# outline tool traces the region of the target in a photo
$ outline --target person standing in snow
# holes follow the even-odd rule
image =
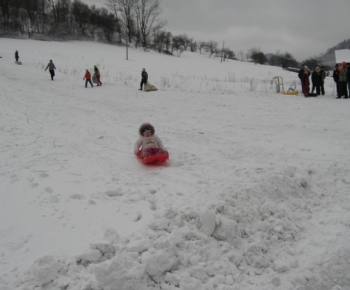
[[[312,88],[311,92],[313,93],[316,88],[316,94],[319,95],[320,95],[322,81],[322,77],[320,69],[321,68],[317,66],[313,72],[311,76],[312,84]]]
[[[146,84],[147,84],[148,78],[148,74],[145,69],[144,67],[142,70],[141,77],[143,78],[141,79],[140,88],[139,90],[142,90],[143,89],[143,85]]]
[[[160,155],[168,153],[166,149],[165,149],[161,140],[156,134],[155,136],[155,131],[154,126],[149,123],[144,123],[140,126],[139,131],[140,136],[139,138],[136,142],[134,146],[134,154],[137,155],[140,149],[141,150],[142,150],[141,158],[142,158],[153,155]]]
[[[97,82],[97,86],[101,86],[102,84],[102,82],[100,80],[100,72],[98,68],[96,67],[98,66],[94,66],[94,72],[96,76]]]
[[[300,79],[302,91],[303,91],[303,84],[302,80],[304,75],[304,68],[305,68],[304,64],[301,64],[300,69],[298,73],[298,78]]]
[[[336,87],[337,95],[337,99],[341,97],[339,97],[340,93],[339,80],[339,68],[338,70],[339,65],[337,64],[336,63],[335,68],[333,72],[333,79],[335,83]]]
[[[302,91],[305,97],[307,97],[313,95],[309,93],[310,91],[310,86],[309,75],[310,73],[307,66],[305,66],[304,69],[304,73],[302,77],[302,82],[303,88],[302,86]]]
[[[338,66],[339,72],[339,82],[338,80],[339,86],[339,93],[338,98],[340,98],[344,95],[344,99],[348,99],[347,82],[347,75],[348,71],[347,64],[346,62],[342,62],[342,64]]]
[[[19,54],[17,49],[15,52],[15,59],[16,61],[14,62],[18,63],[19,58]]]
[[[326,77],[326,74],[324,70],[324,66],[322,66],[320,67],[321,79],[321,85],[320,87],[322,96],[323,95],[325,95],[324,85],[324,81]]]
[[[348,93],[349,98],[350,96],[350,63],[347,63],[347,81]]]
[[[51,76],[51,80],[53,81],[55,74],[55,70],[56,68],[52,60],[50,60],[45,70],[45,72],[48,68]]]
[[[84,81],[85,79],[85,88],[87,88],[87,84],[90,83],[91,87],[93,87],[93,85],[91,81],[91,74],[87,68],[83,79]]]

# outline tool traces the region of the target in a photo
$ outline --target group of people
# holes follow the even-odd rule
[[[93,88],[93,82],[97,82],[97,86],[102,86],[102,84],[101,79],[100,81],[101,76],[100,72],[96,65],[94,67],[94,72],[93,77],[88,69],[86,69],[85,74],[83,78],[84,81],[85,79],[85,87],[86,89],[89,83]],[[141,73],[141,77],[140,90],[143,90],[143,85],[146,85],[148,81],[148,73],[147,73],[145,68],[143,68]],[[52,81],[54,80],[55,72],[56,68],[52,60],[50,60],[45,70],[46,71],[49,69],[50,76]],[[17,49],[15,52],[15,58],[17,64],[19,60],[19,54]]]
[[[315,97],[321,94],[323,95],[325,94],[324,85],[324,80],[326,76],[326,74],[323,66],[316,66],[315,70],[314,70],[311,74],[309,69],[306,65],[302,64],[298,73],[298,76],[301,82],[302,92],[303,93],[305,97],[311,97],[311,96]],[[312,88],[310,93],[310,74],[311,76],[311,80]],[[313,92],[316,90],[316,93]]]
[[[48,69],[51,77],[52,82],[54,80],[56,67],[52,60],[51,59],[45,69],[46,72]],[[90,83],[92,88],[93,86],[93,84],[91,80],[91,73],[88,71],[90,70],[86,70],[83,80],[85,80],[85,87],[87,87],[87,84]],[[96,78],[97,87],[102,85],[101,79],[100,81],[100,72],[96,65],[94,67],[94,75]],[[19,54],[17,49],[15,52],[15,60],[17,64],[19,61]]]
[[[339,99],[343,97],[344,99],[348,99],[350,94],[350,64],[345,62],[340,63],[342,64],[337,64],[335,65],[335,69],[333,72],[333,78],[336,85],[337,91],[337,97],[335,98]]]
[[[302,91],[305,97],[315,97],[321,94],[323,95],[325,94],[324,85],[324,80],[326,76],[323,66],[316,66],[315,70],[311,74],[308,67],[302,64],[299,71],[298,76],[301,82]],[[348,99],[350,96],[350,63],[343,62],[340,64],[336,64],[333,73],[333,79],[336,85],[337,96],[336,99],[342,99],[340,98]],[[311,80],[312,88],[310,93],[310,74],[311,76]],[[316,93],[313,92],[316,90]]]
[[[85,87],[86,89],[89,82],[92,88],[93,86],[93,84],[91,80],[92,77],[91,74],[87,68],[83,79],[84,81],[85,79]],[[102,83],[100,79],[100,72],[96,65],[94,67],[94,73],[93,78],[96,78],[95,81],[97,84],[97,86],[102,86]]]

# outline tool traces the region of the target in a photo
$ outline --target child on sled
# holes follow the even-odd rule
[[[165,149],[161,140],[155,133],[155,129],[152,125],[148,123],[145,123],[140,126],[139,131],[140,136],[138,140],[136,142],[134,146],[134,155],[138,155],[139,151],[142,150],[141,157],[142,158],[144,158],[148,156],[168,154],[167,150]]]

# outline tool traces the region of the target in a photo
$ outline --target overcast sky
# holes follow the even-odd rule
[[[175,35],[180,34],[186,34],[196,40],[207,41],[212,40],[218,42],[220,49],[223,43],[237,54],[241,51],[245,52],[252,47],[258,47],[263,53],[290,52],[297,60],[301,61],[309,57],[323,53],[329,48],[350,37],[350,0],[161,0],[163,11],[162,18],[168,22],[164,29]],[[105,3],[105,0],[84,0],[83,2],[90,4]]]

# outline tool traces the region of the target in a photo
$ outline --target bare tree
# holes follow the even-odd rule
[[[198,48],[198,45],[196,41],[192,40],[190,44],[190,51],[192,52],[196,52]]]
[[[238,55],[239,59],[241,62],[244,61],[244,52],[243,51],[239,51]]]
[[[132,30],[133,16],[133,12],[138,1],[139,0],[107,0],[106,6],[107,6],[120,21],[124,27],[126,31],[126,40],[130,43],[132,39],[131,40]]]
[[[218,43],[213,41],[210,41],[206,43],[206,47],[205,48],[208,53],[209,51],[209,57],[210,57],[215,53],[217,53],[218,49]]]
[[[74,0],[73,4],[72,5],[72,14],[79,28],[82,35],[85,35],[90,22],[91,12],[90,8],[87,4],[83,3],[79,0]]]
[[[198,48],[201,55],[202,49],[204,49],[206,48],[206,43],[203,41],[199,41],[197,47],[198,45]]]
[[[222,60],[225,61],[227,59],[235,60],[236,58],[235,53],[231,50],[228,48],[224,48],[221,50]]]
[[[176,51],[178,58],[185,49],[184,48],[183,41],[181,37],[182,36],[174,36],[172,42],[172,52],[175,51]]]
[[[192,44],[190,43],[194,40],[191,38],[190,38],[185,34],[177,36],[180,38],[180,39],[184,48],[184,50],[188,50],[186,49]]]
[[[135,6],[135,10],[136,18],[138,29],[138,34],[141,39],[142,45],[145,49],[147,46],[147,39],[150,34],[152,30],[157,31],[164,27],[166,23],[157,19],[162,12],[159,0],[138,0]]]

